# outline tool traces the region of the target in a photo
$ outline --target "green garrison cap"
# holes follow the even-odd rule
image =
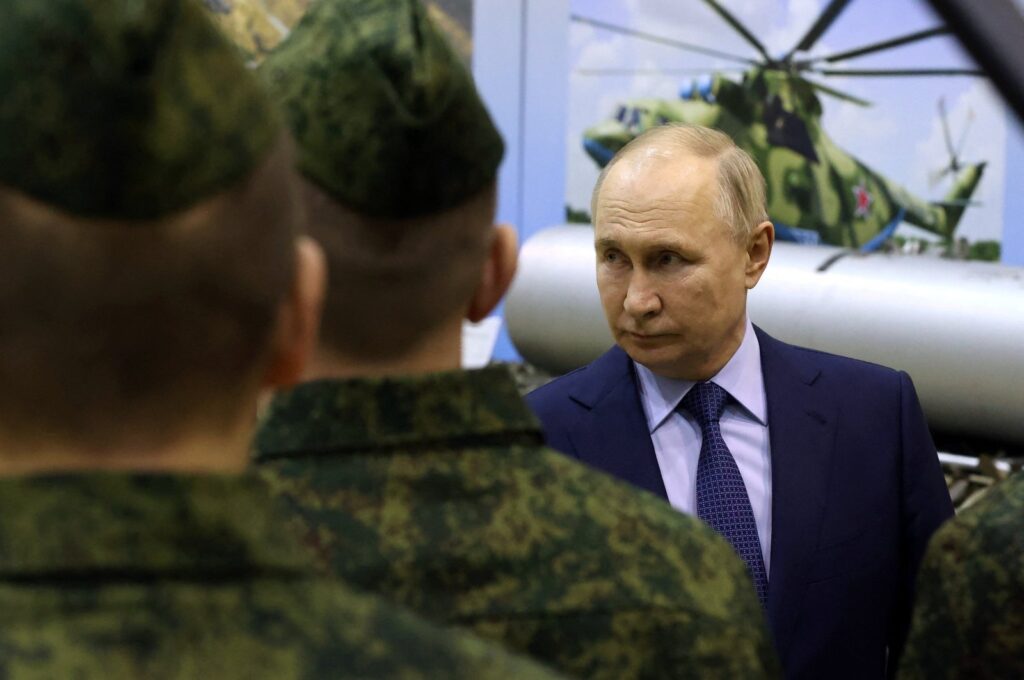
[[[233,184],[253,169],[280,132],[275,109],[255,77],[247,71],[236,50],[211,23],[195,0],[2,0],[0,10],[0,183],[83,218],[150,219],[184,208]]]
[[[317,0],[285,41],[267,57],[260,68],[283,107],[286,118],[299,145],[299,169],[341,203],[361,213],[379,217],[404,218],[432,214],[460,204],[493,181],[504,150],[502,140],[477,93],[470,74],[416,0]]]

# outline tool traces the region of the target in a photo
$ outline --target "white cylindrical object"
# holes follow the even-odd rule
[[[549,371],[563,373],[583,365],[599,356],[612,345],[613,341],[602,311],[595,280],[595,262],[592,231],[589,226],[566,226],[542,230],[526,241],[521,250],[517,275],[505,302],[504,316],[510,337],[521,355],[535,365]]]
[[[984,263],[954,261],[918,256],[848,254],[838,248],[777,243],[766,273],[748,298],[751,320],[780,340],[906,370],[913,378],[929,421],[941,429],[1024,443],[1024,269]],[[527,361],[554,372],[565,372],[591,361],[613,344],[596,291],[592,231],[588,226],[565,226],[539,232],[523,246],[519,274],[506,303],[506,319],[513,342]]]

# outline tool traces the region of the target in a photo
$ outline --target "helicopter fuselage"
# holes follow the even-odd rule
[[[821,104],[811,89],[773,72],[749,71],[741,84],[717,74],[703,85],[685,88],[679,100],[641,99],[621,104],[615,116],[585,131],[584,150],[603,167],[621,147],[648,128],[667,123],[686,123],[713,127],[726,133],[757,162],[766,178],[768,213],[781,240],[836,245],[867,250],[879,248],[903,221],[944,237],[949,237],[980,177],[984,164],[967,166],[944,202],[932,203],[919,199],[836,145],[821,129]]]

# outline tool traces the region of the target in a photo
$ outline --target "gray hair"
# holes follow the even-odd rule
[[[602,170],[594,187],[591,202],[592,219],[596,219],[597,200],[602,184],[613,166],[622,159],[640,150],[653,147],[671,151],[685,152],[701,158],[712,158],[718,161],[717,182],[719,189],[713,208],[716,217],[732,228],[734,238],[741,243],[745,243],[756,225],[768,220],[765,181],[758,167],[750,155],[738,147],[728,135],[708,127],[677,123],[653,127],[636,137],[623,147]]]

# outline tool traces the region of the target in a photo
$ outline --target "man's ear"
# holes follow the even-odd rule
[[[496,226],[488,255],[481,272],[480,280],[464,316],[472,322],[477,322],[485,318],[497,305],[509,287],[514,277],[518,259],[518,237],[515,229],[509,225],[504,224]]]
[[[747,289],[752,289],[757,285],[769,261],[775,237],[773,224],[769,221],[765,221],[756,226],[752,232],[748,241],[746,250],[747,258],[745,276]]]
[[[307,236],[299,236],[296,242],[296,266],[291,290],[279,306],[271,351],[271,356],[263,382],[264,387],[277,388],[289,386],[299,382],[303,371],[314,350],[317,340],[327,281],[327,270],[324,253],[318,243]]]

